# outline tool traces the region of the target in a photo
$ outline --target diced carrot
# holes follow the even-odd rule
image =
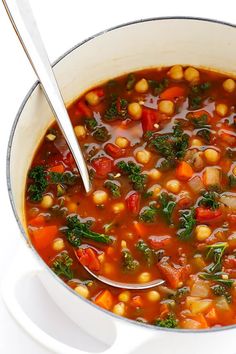
[[[65,170],[64,166],[61,164],[48,168],[48,171],[51,172],[63,173]]]
[[[206,319],[209,324],[212,325],[216,324],[218,321],[218,317],[216,311],[216,310],[213,306],[211,309],[205,316]]]
[[[204,315],[200,313],[196,315],[192,318],[201,324],[201,328],[200,326],[201,329],[207,328],[209,327],[206,320]]]
[[[180,86],[173,86],[168,88],[160,94],[160,98],[163,99],[170,100],[174,100],[176,98],[185,96],[186,91],[184,90],[186,89]]]
[[[97,305],[107,310],[111,310],[113,303],[113,297],[110,291],[108,290],[103,290],[102,292],[98,294],[94,301]]]
[[[45,217],[43,215],[39,215],[34,218],[30,220],[29,220],[28,224],[31,226],[33,226],[38,227],[43,225],[45,221]]]
[[[95,271],[99,271],[101,267],[101,265],[94,250],[91,248],[87,248],[83,249],[81,248],[77,250],[76,251],[76,255],[79,260],[81,264],[89,268],[90,270]]]
[[[140,237],[144,236],[146,233],[146,229],[145,225],[137,221],[135,221],[133,222],[134,228],[135,230]]]
[[[157,265],[162,274],[166,279],[169,283],[171,287],[175,289],[178,288],[179,284],[181,280],[181,268],[177,269],[173,267],[169,264],[166,262],[159,262]]]
[[[194,172],[192,168],[187,162],[183,161],[181,162],[180,162],[176,170],[176,177],[180,180],[185,181],[189,180],[192,176]]]
[[[36,248],[41,250],[48,247],[52,242],[54,240],[58,233],[58,227],[55,225],[50,225],[52,226],[47,226],[33,230],[32,231],[32,236],[33,244],[34,244]]]
[[[132,297],[130,304],[132,307],[142,307],[143,305],[143,301],[141,296],[139,295]]]

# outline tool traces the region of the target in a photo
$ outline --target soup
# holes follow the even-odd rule
[[[234,80],[219,73],[176,65],[170,68],[157,68],[135,72],[111,80],[90,90],[74,102],[68,109],[75,133],[83,150],[88,166],[93,189],[91,195],[86,195],[79,174],[72,156],[58,126],[54,124],[47,131],[35,155],[27,178],[25,209],[28,233],[36,250],[51,269],[79,294],[105,309],[134,320],[161,327],[191,329],[201,329],[228,325],[236,323],[236,169],[236,84]],[[92,278],[83,265],[95,272],[113,280],[130,283],[144,283],[160,278],[165,280],[165,285],[148,290],[130,291],[109,287]]]

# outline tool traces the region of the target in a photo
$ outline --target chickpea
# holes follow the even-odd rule
[[[151,153],[149,151],[145,150],[141,150],[136,153],[136,159],[139,163],[143,164],[147,164],[150,161],[151,157]]]
[[[135,85],[135,91],[139,93],[146,93],[148,91],[149,87],[147,80],[144,78],[142,78],[142,79],[138,81]]]
[[[169,77],[174,80],[179,80],[183,79],[184,74],[183,71],[183,67],[180,65],[175,65],[172,67],[171,68],[168,73]]]
[[[143,272],[139,275],[138,280],[138,282],[141,283],[146,283],[150,281],[151,279],[151,274],[148,272]]]
[[[220,157],[220,156],[219,152],[213,149],[209,148],[204,151],[204,155],[206,159],[208,162],[213,164],[219,161]]]
[[[125,304],[122,302],[117,303],[115,306],[114,305],[112,312],[113,310],[113,313],[117,314],[115,315],[124,316],[125,314]]]
[[[127,138],[123,137],[117,137],[115,141],[115,144],[121,148],[127,148],[129,144],[129,140]]]
[[[124,211],[125,209],[125,204],[121,202],[117,202],[119,203],[116,203],[112,205],[112,209],[115,214],[118,214]]]
[[[168,100],[161,100],[158,105],[158,108],[160,112],[166,114],[170,116],[173,115],[175,108],[174,103],[172,101]]]
[[[81,138],[85,138],[86,136],[86,130],[84,126],[80,125],[76,126],[75,125],[74,130],[75,134],[78,139]]]
[[[227,115],[228,110],[228,106],[226,104],[220,103],[218,105],[217,103],[215,110],[216,108],[216,112],[219,116],[224,117]]]
[[[199,146],[199,147],[203,145],[201,140],[196,138],[194,138],[191,142],[191,146]]]
[[[199,80],[200,75],[198,70],[192,67],[188,67],[184,72],[184,76],[185,80],[186,80],[190,82],[195,82]]]
[[[234,80],[229,78],[230,79],[226,79],[223,83],[223,87],[226,92],[231,93],[235,90],[236,86],[236,84]]]
[[[85,96],[85,98],[87,102],[90,106],[96,106],[98,103],[99,105],[100,99],[99,97],[95,92],[91,91],[92,92],[88,92]]]
[[[166,189],[170,192],[175,193],[173,194],[178,194],[181,188],[181,186],[180,182],[176,179],[171,179],[173,180],[169,180],[166,184]]]
[[[75,290],[75,292],[79,294],[81,296],[85,298],[88,298],[89,296],[89,291],[86,285],[80,284],[76,286],[74,290]]]
[[[208,226],[204,225],[198,225],[196,228],[195,233],[196,231],[196,236],[197,240],[201,242],[206,240],[211,234],[211,230]]]
[[[40,204],[43,209],[48,209],[52,207],[53,203],[53,197],[50,195],[44,195]]]
[[[130,300],[131,296],[131,295],[130,291],[126,290],[128,291],[122,291],[124,292],[120,293],[118,297],[119,301],[126,302],[128,302]]]
[[[160,300],[160,295],[158,291],[157,291],[152,290],[148,292],[147,295],[148,300],[151,301],[155,302]]]
[[[93,193],[93,202],[97,205],[101,205],[105,203],[107,201],[108,197],[107,193],[105,191],[101,190],[98,190]]]
[[[137,120],[141,119],[142,113],[142,108],[140,104],[135,102],[128,104],[128,112],[133,120]]]
[[[160,171],[155,168],[151,169],[148,173],[148,175],[152,180],[156,181],[160,179],[162,175]]]
[[[58,238],[53,241],[53,246],[52,246],[55,251],[60,251],[64,249],[65,248],[65,244],[63,239],[62,238]]]

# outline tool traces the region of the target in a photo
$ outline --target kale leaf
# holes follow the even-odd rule
[[[210,259],[214,262],[207,268],[210,273],[213,273],[221,271],[222,267],[222,258],[227,247],[228,247],[228,243],[226,242],[220,242],[210,245],[208,245],[207,248],[208,251],[206,255],[206,259]]]
[[[105,112],[104,117],[107,121],[113,121],[118,119],[122,119],[123,120],[127,118],[128,118],[128,102],[126,99],[117,97],[118,96],[113,94],[111,97],[108,108],[107,109]]]
[[[158,96],[164,89],[168,87],[169,83],[169,80],[167,78],[163,78],[163,79],[159,81],[155,80],[148,80],[148,83],[152,91],[152,93],[154,96]]]
[[[203,193],[202,197],[199,201],[198,204],[199,206],[203,206],[210,209],[214,210],[218,209],[220,205],[218,201],[219,197],[218,193],[217,193],[213,191],[207,191]]]
[[[136,270],[139,265],[139,262],[133,258],[133,257],[130,251],[126,250],[123,250],[122,253],[122,265],[124,270],[127,271],[132,271]]]
[[[30,184],[28,189],[29,195],[30,200],[34,202],[38,202],[42,200],[43,193],[44,193],[48,185],[47,177],[47,173],[45,167],[40,165],[39,165],[30,169],[28,176],[33,182],[34,183]]]
[[[172,328],[176,328],[178,324],[177,320],[174,314],[172,313],[168,313],[164,319],[160,318],[156,319],[154,323],[154,325],[158,326],[159,327]]]
[[[145,188],[146,183],[147,179],[147,175],[142,173],[141,172],[141,167],[133,162],[132,161],[128,161],[128,163],[124,161],[120,161],[117,163],[117,167],[126,175],[128,175],[128,177],[132,184],[134,189],[139,191],[143,191]]]
[[[136,248],[143,254],[146,261],[149,267],[152,265],[153,265],[155,258],[155,253],[143,240],[139,240],[137,244],[136,243]]]
[[[109,189],[109,190],[114,198],[119,198],[121,196],[121,192],[120,187],[117,183],[110,181],[106,181],[104,184],[105,188]]]
[[[178,232],[178,236],[181,240],[186,241],[190,239],[192,235],[193,230],[196,224],[195,214],[195,210],[192,208],[193,209],[183,211],[181,214],[180,221],[181,228]]]
[[[62,252],[61,254],[56,257],[52,265],[51,266],[52,271],[59,276],[62,276],[70,280],[74,277],[73,272],[71,268],[73,261],[66,252]]]

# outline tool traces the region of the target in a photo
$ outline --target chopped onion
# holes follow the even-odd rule
[[[206,186],[219,185],[220,185],[221,174],[221,170],[220,172],[219,168],[213,167],[207,167],[204,172],[203,179],[203,181]]]
[[[230,309],[229,304],[227,302],[226,298],[223,296],[219,296],[218,298],[217,296],[216,302],[216,306],[218,310],[225,311],[229,311]]]
[[[204,186],[202,181],[200,177],[198,176],[193,177],[189,182],[188,180],[188,184],[190,188],[194,191],[198,193],[199,192],[203,189],[204,189]]]
[[[204,298],[208,296],[210,290],[208,282],[201,280],[197,280],[193,285],[191,289],[191,296],[195,296],[197,297]]]
[[[66,141],[63,136],[58,137],[55,141],[54,144],[58,150],[62,155],[63,157],[67,155],[69,151],[68,145],[67,145]]]
[[[236,210],[236,195],[232,194],[225,194],[220,197],[220,201],[227,207],[233,210]]]

